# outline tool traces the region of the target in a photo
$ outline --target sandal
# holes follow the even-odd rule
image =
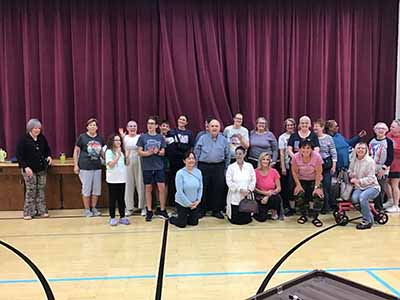
[[[303,215],[304,216],[300,216],[297,220],[297,223],[302,224],[306,223],[308,220],[308,218],[307,217]]]
[[[320,219],[316,218],[312,220],[312,224],[317,227],[322,227],[323,225],[322,221]]]

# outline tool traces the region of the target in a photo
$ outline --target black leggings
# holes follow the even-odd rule
[[[116,203],[118,203],[118,206],[119,214],[121,218],[125,217],[125,202],[124,198],[125,190],[125,183],[108,183],[109,195],[109,213],[111,218],[115,218]]]
[[[257,199],[258,197],[256,196],[257,201],[258,205],[259,212],[253,216],[254,219],[260,222],[265,222],[267,219],[267,214],[268,210],[272,209],[277,211],[279,213],[281,205],[282,199],[280,195],[279,194],[277,195],[271,195],[268,200],[266,204],[262,204],[260,200]]]
[[[240,212],[239,209],[239,205],[235,205],[231,204],[231,218],[228,218],[228,219],[232,224],[241,225],[247,224],[251,222],[252,220],[251,215],[250,213]]]
[[[197,208],[192,210],[192,209],[188,207],[184,207],[178,203],[176,201],[175,204],[175,208],[176,206],[178,216],[176,217],[172,217],[169,219],[170,223],[177,226],[178,227],[183,228],[187,226],[185,225],[191,225],[193,226],[198,225],[199,215],[199,207],[195,207]]]

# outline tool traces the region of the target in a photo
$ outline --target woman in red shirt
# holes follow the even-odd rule
[[[390,127],[390,131],[386,136],[393,141],[393,145],[394,155],[392,164],[390,165],[389,178],[389,183],[391,188],[388,192],[388,204],[386,204],[386,211],[390,213],[400,213],[399,203],[400,193],[399,187],[400,179],[400,119],[395,119],[392,123]]]

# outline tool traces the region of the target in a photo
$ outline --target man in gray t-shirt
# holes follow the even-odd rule
[[[236,113],[233,119],[233,125],[227,126],[222,134],[228,139],[229,143],[231,159],[235,157],[235,150],[239,145],[243,146],[246,150],[249,146],[249,134],[248,129],[242,126],[243,120],[243,115],[240,113]]]

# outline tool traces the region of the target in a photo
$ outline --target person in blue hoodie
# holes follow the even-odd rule
[[[332,136],[335,144],[337,155],[336,171],[337,173],[341,170],[349,168],[349,153],[350,149],[356,145],[366,134],[365,130],[360,131],[358,134],[350,139],[347,139],[341,135],[338,131],[339,127],[335,120],[328,120],[325,125],[325,129],[328,134]]]

